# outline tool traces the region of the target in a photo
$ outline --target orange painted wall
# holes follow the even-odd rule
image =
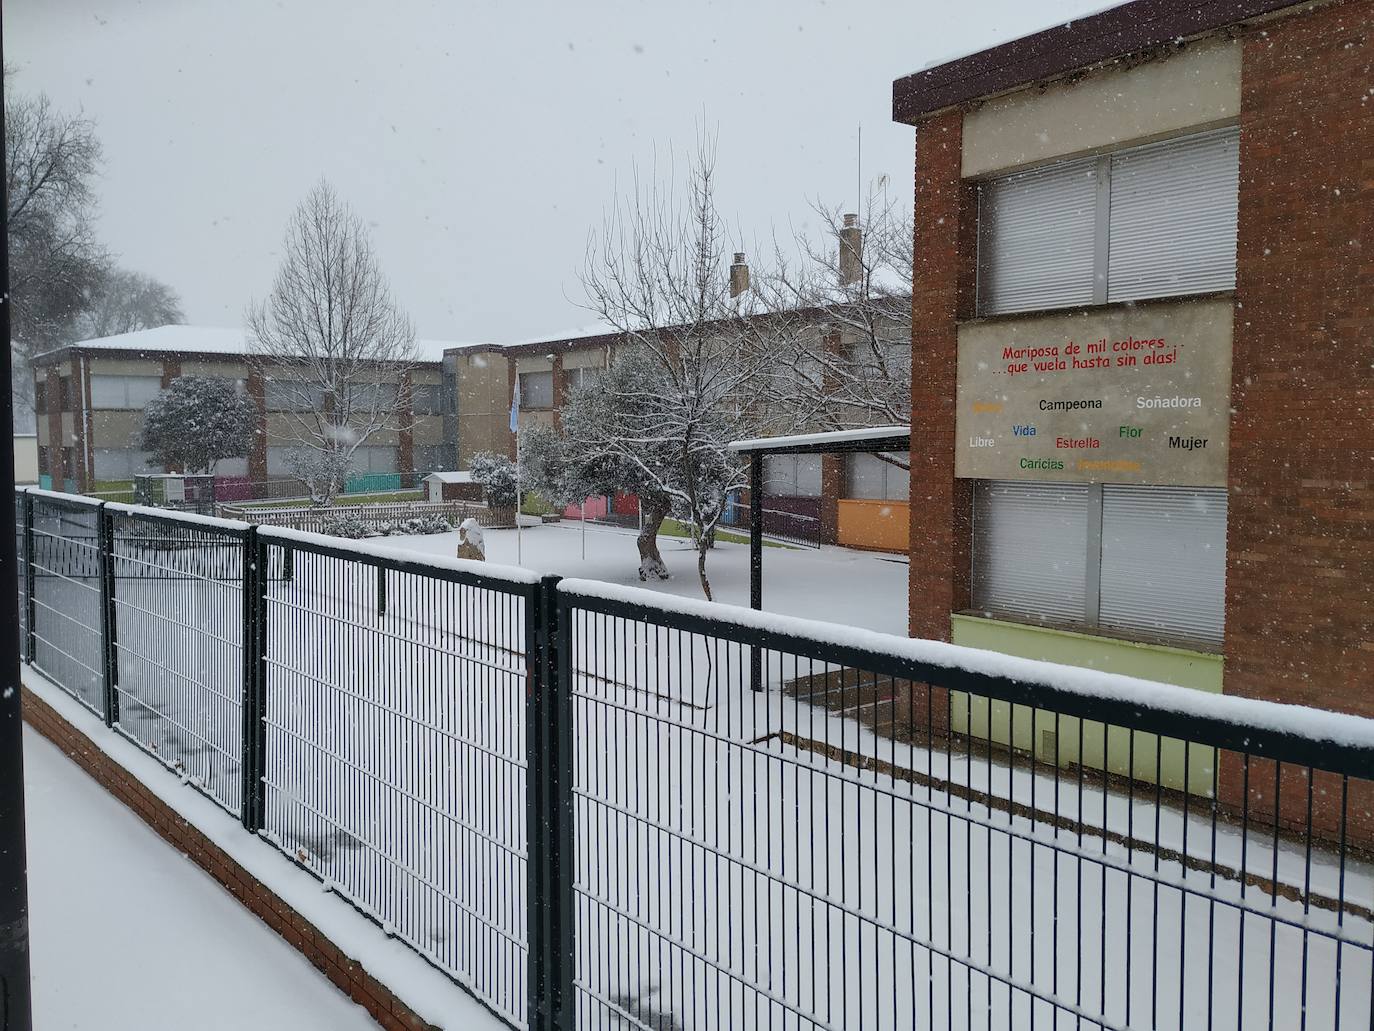
[[[837,503],[837,543],[844,546],[905,553],[909,547],[910,506],[908,502],[888,500],[839,499]]]

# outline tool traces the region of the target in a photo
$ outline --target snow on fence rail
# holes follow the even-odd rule
[[[1369,1026],[1374,997],[1374,723],[1358,718],[1259,703],[592,582],[566,580],[285,529],[227,523],[34,491],[18,493],[27,660],[478,996],[513,1026],[880,1028]]]

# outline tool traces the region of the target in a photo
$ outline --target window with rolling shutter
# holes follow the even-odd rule
[[[1089,489],[1086,485],[985,481],[975,485],[974,534],[973,606],[980,611],[1034,621],[1080,625],[1085,622]]]
[[[1118,153],[1111,158],[1108,233],[1108,301],[1118,301],[1234,289],[1238,193],[1238,129],[1230,128]]]
[[[979,186],[978,313],[990,315],[1216,291],[1234,288],[1239,167],[1239,129],[1229,127],[1119,151],[1113,154],[1067,161],[986,181]]]
[[[1215,647],[1223,643],[1227,496],[1224,488],[1070,484],[979,481],[974,492],[972,604],[975,610],[994,616],[1081,629],[1101,629],[1126,637]]]
[[[1067,162],[986,182],[980,191],[979,309],[986,314],[1040,309],[1092,303],[1093,299],[1095,217],[1098,173],[1096,158]]]
[[[1102,487],[1101,585],[1098,622],[1101,627],[1175,639],[1188,639],[1221,645],[1224,621],[1227,499],[1225,488],[1181,488],[1109,484]]]

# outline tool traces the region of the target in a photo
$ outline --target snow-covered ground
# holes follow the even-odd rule
[[[300,1031],[307,1028],[354,1029],[376,1028],[369,1015],[331,984],[301,955],[188,859],[181,855],[36,732],[24,729],[35,1028],[116,1031],[164,1028],[235,1031],[246,1028]]]
[[[908,565],[905,557],[833,547],[816,549],[769,546],[763,553],[763,607],[766,611],[831,621],[901,636],[907,636]],[[585,535],[586,559],[582,559],[582,530],[575,520],[523,529],[518,562],[515,530],[484,530],[488,562],[519,565],[541,572],[644,587],[680,597],[701,598],[703,594],[696,574],[695,555],[689,540],[664,536],[659,538],[660,550],[673,578],[665,582],[638,583],[638,559],[633,532],[588,524]],[[709,555],[707,569],[716,601],[745,607],[749,602],[749,550],[746,544],[721,542]],[[386,545],[452,557],[457,547],[457,532],[428,536],[385,538]]]

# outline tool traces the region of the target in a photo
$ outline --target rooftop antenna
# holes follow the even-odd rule
[[[856,212],[861,210],[863,190],[862,183],[862,125],[860,120],[857,124],[856,163],[857,184],[858,190],[856,197]]]

